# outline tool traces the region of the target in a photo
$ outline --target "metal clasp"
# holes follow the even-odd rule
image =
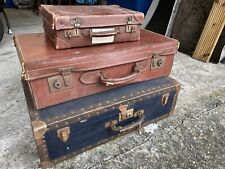
[[[77,27],[76,28],[81,26],[81,23],[79,19],[75,18],[72,22],[72,24],[75,26],[73,27]]]
[[[64,37],[67,38],[77,37],[80,36],[80,30],[78,29],[70,29],[68,30],[64,30]]]
[[[167,93],[163,95],[162,96],[161,102],[163,106],[167,104],[169,97],[169,93]]]
[[[129,16],[128,19],[126,27],[126,30],[124,30],[128,33],[133,32],[133,28],[132,25],[133,21],[133,17],[131,16]]]
[[[153,54],[153,55],[151,63],[151,69],[154,69],[163,67],[165,63],[165,56],[160,56],[160,54],[158,53],[157,53]]]
[[[70,134],[70,127],[65,127],[57,130],[57,135],[60,140],[65,143],[66,142],[68,141]]]
[[[134,109],[133,108],[128,110],[128,105],[121,105],[119,108],[120,111],[119,116],[119,121],[122,121],[128,119],[132,117],[134,117]]]
[[[72,75],[72,68],[70,67],[66,68],[61,68],[58,70],[60,74],[60,75],[48,78],[48,83],[50,91],[50,92],[54,92],[65,89],[72,88],[73,85],[72,80],[73,82]]]

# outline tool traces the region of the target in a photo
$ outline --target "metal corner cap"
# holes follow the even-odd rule
[[[32,124],[33,131],[35,139],[36,140],[42,139],[47,130],[47,126],[45,122],[41,121],[34,121],[30,124]]]

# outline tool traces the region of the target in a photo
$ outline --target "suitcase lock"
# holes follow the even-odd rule
[[[72,88],[73,84],[72,83],[72,68],[70,67],[66,68],[60,68],[59,71],[61,75],[59,75],[51,77],[48,78],[48,83],[50,91],[50,92],[54,92],[65,89]]]
[[[64,37],[66,38],[70,38],[80,36],[80,30],[77,28],[79,28],[81,24],[80,20],[76,18],[76,19],[73,20],[71,24],[73,25],[75,29],[72,29],[64,30]]]
[[[151,65],[151,68],[154,69],[160,68],[164,66],[165,62],[165,56],[160,56],[160,54],[153,54]]]
[[[65,127],[57,130],[57,135],[60,140],[65,143],[66,142],[68,141],[70,134],[70,127]]]

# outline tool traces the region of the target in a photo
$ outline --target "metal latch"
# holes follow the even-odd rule
[[[60,140],[65,143],[66,142],[68,141],[70,134],[70,127],[65,127],[57,130],[57,135]]]
[[[72,88],[73,86],[72,80],[73,82],[72,75],[72,68],[70,67],[66,68],[60,68],[59,71],[61,75],[59,75],[52,77],[48,78],[48,83],[50,91],[50,92],[54,92],[65,89]]]
[[[169,93],[167,93],[163,95],[162,96],[161,102],[163,106],[167,104],[169,97]]]
[[[77,18],[75,18],[72,22],[72,26],[73,24],[75,28],[82,26],[81,25],[81,23],[79,19]]]
[[[153,54],[152,60],[151,63],[151,69],[154,69],[163,67],[165,63],[165,56],[160,56],[160,54]]]
[[[128,109],[128,105],[121,105],[119,108],[120,111],[119,116],[119,121],[122,121],[128,119],[132,117],[134,117],[134,109],[132,108],[133,109]]]
[[[69,30],[64,30],[64,37],[67,38],[77,37],[80,36],[80,30],[78,29],[67,29]]]
[[[131,16],[129,16],[128,19],[126,27],[126,30],[124,30],[128,33],[133,32],[133,28],[132,25],[133,21],[133,17]]]

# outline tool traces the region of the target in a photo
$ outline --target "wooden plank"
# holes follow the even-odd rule
[[[193,54],[193,58],[195,58],[204,62],[208,62],[210,59],[212,55],[214,49],[216,45],[222,31],[225,24],[225,0],[215,0],[214,2],[208,18],[201,35],[194,52]]]

